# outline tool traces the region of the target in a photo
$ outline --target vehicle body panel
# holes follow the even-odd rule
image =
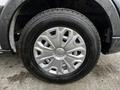
[[[11,31],[10,30],[10,23],[12,22],[13,18],[16,13],[16,12],[24,3],[28,1],[29,0],[9,0],[7,4],[4,7],[4,8],[1,13],[0,18],[0,43],[3,50],[13,50],[15,52],[14,38],[13,40],[14,36],[9,34],[11,33],[9,32],[13,32],[15,30]],[[113,32],[112,39],[112,45],[109,51],[110,53],[120,51],[120,19],[119,15],[118,10],[120,7],[120,1],[118,0],[94,0],[100,5],[102,6],[100,7],[103,7],[109,17],[110,21],[111,21],[112,31]],[[116,3],[118,4],[115,4]]]
[[[9,0],[7,4],[5,5],[0,17],[0,33],[2,33],[0,36],[0,42],[2,49],[9,50],[11,49],[11,46],[9,40],[9,26],[12,18],[14,14],[18,7],[19,8],[21,4],[22,6],[22,2],[23,3],[27,0]]]

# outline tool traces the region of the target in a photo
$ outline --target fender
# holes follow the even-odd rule
[[[16,45],[10,44],[14,41],[10,39],[9,36],[10,28],[10,24],[17,9],[24,3],[26,3],[24,2],[28,0],[9,0],[7,4],[5,5],[4,9],[1,14],[0,19],[0,33],[2,33],[0,36],[0,43],[3,50],[8,50],[12,49],[15,53],[15,46]],[[10,36],[13,37],[14,39],[14,36]]]
[[[120,0],[113,0],[113,1],[115,4],[120,14]]]
[[[10,0],[4,8],[4,9],[1,14],[0,19],[0,33],[3,33],[0,36],[0,41],[2,49],[6,50],[10,50],[11,49],[15,52],[16,50],[14,42],[14,36],[12,35],[14,31],[14,30],[10,25],[10,24],[14,18],[14,16],[16,13],[16,12],[22,4],[23,4],[27,1],[29,0]],[[106,12],[111,22],[111,24],[113,32],[113,40],[116,37],[120,36],[119,27],[120,29],[120,18],[116,7],[112,0],[94,0],[100,5],[101,5]],[[11,28],[13,29],[10,29]]]

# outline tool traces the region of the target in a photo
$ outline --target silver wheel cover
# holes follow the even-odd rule
[[[65,27],[55,27],[47,30],[40,35],[35,42],[33,50],[35,60],[40,67],[40,68],[44,69],[42,70],[51,74],[59,75],[63,75],[71,73],[78,69],[83,63],[85,59],[86,55],[86,46],[85,42],[81,36],[75,31],[69,28]]]

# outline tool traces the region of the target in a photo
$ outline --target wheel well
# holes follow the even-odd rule
[[[47,9],[54,8],[69,8],[77,11],[83,14],[91,20],[97,29],[99,33],[101,39],[102,45],[102,51],[103,53],[107,53],[108,52],[111,45],[112,30],[110,20],[109,22],[109,18],[103,8],[97,3],[93,0],[52,0],[52,3],[51,0],[29,0],[29,2],[27,2],[23,5],[21,7],[19,11],[19,13],[16,19],[15,30],[14,37],[15,35],[15,42],[17,43],[19,41],[20,33],[22,32],[22,28],[26,25],[27,22],[37,14],[40,12],[41,12]]]

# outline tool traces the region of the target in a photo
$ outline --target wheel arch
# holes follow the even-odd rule
[[[19,12],[21,9],[22,8],[26,8],[23,6],[27,5],[28,1],[31,1],[29,0],[11,0],[8,4],[4,9],[4,11],[1,16],[2,21],[0,21],[0,27],[4,29],[2,30],[0,30],[0,32],[3,32],[3,36],[2,34],[1,38],[0,42],[1,41],[2,48],[6,50],[9,49],[7,50],[12,49],[15,53],[16,51],[16,47],[14,37],[14,25]],[[112,34],[109,38],[113,36],[115,36],[119,34],[115,32],[118,31],[120,22],[119,18],[118,20],[119,16],[117,10],[114,5],[112,1],[110,0],[95,0],[96,3],[100,5],[100,7],[102,7],[105,12],[107,15],[107,16],[109,19],[110,28],[108,29],[111,29],[110,33],[113,32],[112,33]],[[103,52],[108,52],[108,50],[110,47],[109,45],[105,45],[108,46],[106,51]],[[4,17],[4,15],[5,15],[8,14],[8,16]],[[111,41],[111,39],[109,43],[113,42]],[[2,24],[5,23],[5,25]],[[94,0],[89,0],[92,1]],[[42,1],[44,0],[40,0]],[[9,34],[9,38],[8,36]],[[7,42],[4,42],[5,41]]]
[[[4,50],[9,50],[7,51],[12,50],[13,52],[17,52],[16,51],[15,45],[11,44],[13,41],[11,41],[9,37],[9,33],[11,30],[10,29],[10,25],[13,19],[15,14],[19,7],[23,5],[27,0],[9,0],[5,6],[4,7],[2,13],[1,11],[0,20],[0,29],[1,27],[0,31],[1,35],[0,36],[0,40],[1,48]],[[12,37],[11,35],[10,37]]]

